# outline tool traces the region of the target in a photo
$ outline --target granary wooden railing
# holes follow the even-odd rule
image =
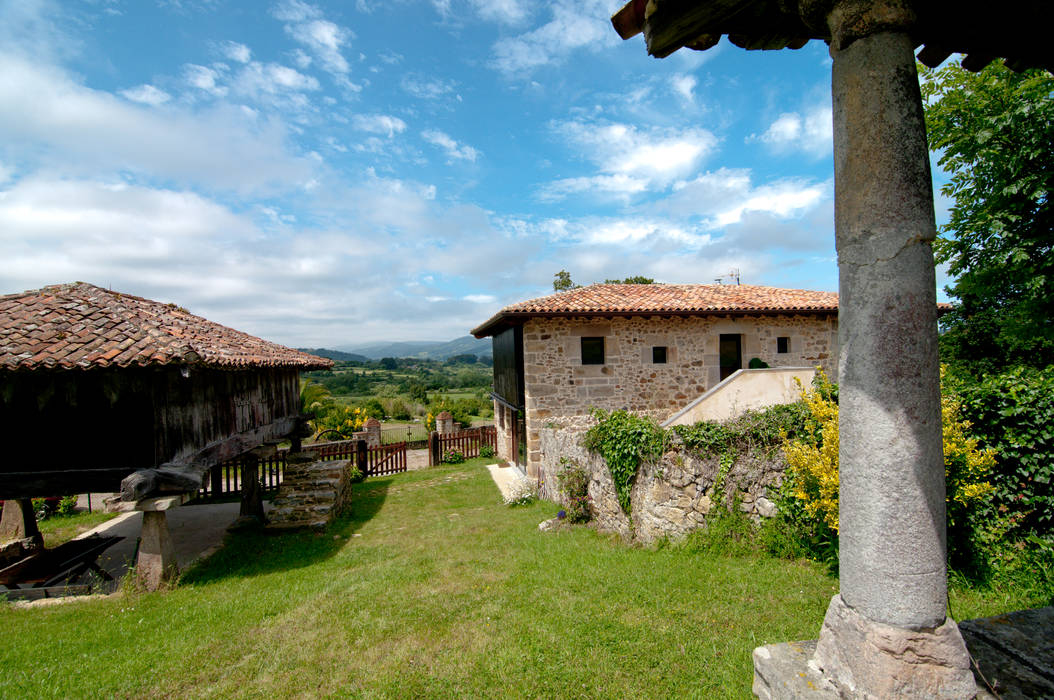
[[[364,440],[346,440],[342,441],[305,445],[302,451],[316,454],[317,460],[326,461],[346,459],[354,460],[359,468],[367,476],[385,475],[406,471],[407,467],[406,451],[408,443],[404,442],[368,448]],[[226,461],[212,468],[209,477],[198,494],[202,499],[240,492],[242,460],[235,459]],[[262,491],[266,493],[276,493],[285,473],[288,448],[280,449],[271,457],[260,459],[258,470]]]
[[[451,451],[457,450],[466,458],[478,457],[482,447],[488,446],[496,452],[497,444],[497,432],[495,426],[481,426],[474,428],[443,434],[436,432],[431,433],[429,439],[429,465],[433,466],[442,462],[445,456]]]

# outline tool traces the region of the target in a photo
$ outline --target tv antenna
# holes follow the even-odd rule
[[[732,268],[728,274],[716,278],[715,281],[718,285],[724,284],[724,280],[727,279],[734,282],[736,286],[740,285],[740,268]]]

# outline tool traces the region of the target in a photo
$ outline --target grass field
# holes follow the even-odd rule
[[[762,644],[815,637],[837,583],[819,565],[760,557],[706,557],[678,547],[634,548],[584,527],[541,534],[536,525],[557,509],[545,501],[517,509],[504,506],[480,459],[469,463],[371,479],[356,486],[353,510],[323,534],[237,534],[220,553],[186,574],[175,590],[33,609],[0,606],[0,697],[344,697],[750,697],[752,648]],[[960,600],[959,615],[994,614],[1001,601]]]
[[[61,516],[55,515],[38,523],[46,547],[51,548],[56,546],[92,529],[98,525],[117,516],[118,513],[95,512],[82,512],[67,516]]]

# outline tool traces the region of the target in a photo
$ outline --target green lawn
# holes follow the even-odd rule
[[[46,547],[52,548],[77,536],[118,515],[118,513],[108,513],[97,510],[93,512],[81,512],[66,516],[54,515],[45,520],[38,522],[38,527],[41,532]]]
[[[371,479],[356,486],[354,509],[325,534],[238,534],[213,558],[188,573],[176,590],[27,610],[0,605],[0,697],[321,697],[750,697],[752,648],[762,644],[815,637],[836,584],[817,564],[760,558],[710,558],[675,547],[652,549],[631,547],[583,527],[555,533],[540,533],[536,525],[556,512],[549,502],[515,509],[504,506],[481,461]]]

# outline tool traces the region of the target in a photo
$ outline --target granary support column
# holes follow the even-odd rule
[[[964,644],[955,623],[947,617],[945,489],[941,429],[935,274],[931,244],[935,237],[932,185],[923,114],[910,30],[915,16],[907,0],[837,0],[826,18],[832,34],[836,241],[839,261],[840,539],[840,594],[833,598],[822,628],[814,661],[842,692],[863,697],[971,697],[976,691]]]

